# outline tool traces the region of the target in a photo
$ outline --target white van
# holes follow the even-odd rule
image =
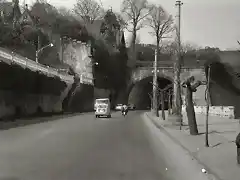
[[[111,118],[111,107],[109,98],[104,98],[100,99],[96,99],[95,102],[94,106],[95,112],[96,119],[97,118],[101,116],[108,116],[106,117]]]

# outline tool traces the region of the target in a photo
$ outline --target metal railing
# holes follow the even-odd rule
[[[4,61],[5,63],[12,64],[16,64],[24,68],[24,69],[27,68],[31,69],[33,71],[39,71],[43,73],[48,76],[52,77],[56,76],[60,78],[62,80],[66,82],[73,82],[73,76],[69,75],[68,74],[59,72],[58,69],[53,68],[43,65],[32,60],[17,54],[13,52],[7,50],[3,48],[0,48],[0,61]]]

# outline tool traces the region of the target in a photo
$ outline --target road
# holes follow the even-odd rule
[[[170,177],[166,167],[168,166],[166,162],[166,148],[164,151],[164,144],[158,152],[160,155],[156,156],[155,152],[151,143],[147,128],[140,116],[140,112],[131,112],[125,119],[118,113],[114,113],[111,119],[102,118],[100,119],[95,119],[94,114],[86,114],[43,123],[8,130],[0,132],[0,180],[166,180],[175,179]]]

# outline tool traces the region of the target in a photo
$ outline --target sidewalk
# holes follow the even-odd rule
[[[179,130],[179,126],[174,126],[170,124],[167,120],[164,121],[160,118],[153,117],[150,112],[146,114],[149,118],[153,120],[154,124],[160,128],[164,132],[189,153],[203,165],[208,172],[214,175],[219,179],[224,180],[240,180],[240,166],[237,165],[236,156],[236,151],[235,140],[236,136],[240,131],[240,127],[239,120],[235,119],[229,119],[222,117],[213,116],[209,116],[209,148],[205,147],[205,115],[196,114],[197,121],[198,125],[199,135],[195,136],[191,136],[188,129],[186,114],[183,114],[183,119],[184,125],[182,126],[182,130]]]

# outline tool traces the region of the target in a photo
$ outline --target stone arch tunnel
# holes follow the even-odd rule
[[[153,80],[153,76],[149,76],[139,81],[132,85],[129,91],[128,99],[128,103],[135,104],[137,110],[144,110],[152,108],[151,107],[151,103],[152,103],[150,95],[152,95],[153,86],[152,84]],[[161,90],[173,82],[170,78],[159,76],[158,77],[158,85]],[[165,99],[165,109],[168,109],[168,99],[167,94],[166,92],[164,97]],[[160,98],[159,99],[159,109],[161,109]]]

